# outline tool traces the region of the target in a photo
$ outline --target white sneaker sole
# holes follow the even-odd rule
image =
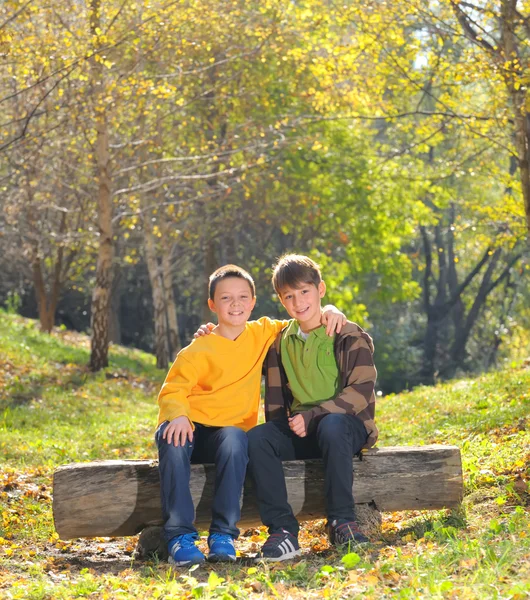
[[[260,561],[273,562],[279,562],[292,559],[300,556],[302,552],[301,549],[299,549],[283,555],[279,557],[267,557],[259,556],[254,559],[258,562]]]
[[[200,559],[202,560],[192,561],[175,561],[171,555],[168,558],[168,563],[173,566],[183,567],[184,566],[191,566],[197,564],[201,564],[205,562],[205,558]]]

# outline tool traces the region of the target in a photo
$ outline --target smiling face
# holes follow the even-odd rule
[[[322,280],[318,285],[311,283],[301,283],[300,287],[295,288],[288,286],[283,287],[280,291],[279,296],[281,302],[290,316],[298,321],[303,331],[308,331],[316,328],[321,325],[321,298],[325,295],[326,287]]]
[[[244,326],[248,319],[256,303],[256,299],[253,295],[250,285],[245,279],[238,277],[227,277],[218,281],[215,290],[213,300],[209,299],[208,302],[210,309],[218,315],[219,325],[233,327]]]

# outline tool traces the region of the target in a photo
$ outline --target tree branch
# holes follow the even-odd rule
[[[472,40],[475,44],[480,46],[492,55],[499,56],[499,52],[488,42],[482,38],[472,25],[473,21],[468,16],[460,7],[459,3],[451,0],[451,5],[456,16],[465,33],[466,33],[468,38]]]

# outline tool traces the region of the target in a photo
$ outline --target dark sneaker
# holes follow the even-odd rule
[[[169,541],[168,546],[169,555],[168,562],[171,564],[178,566],[186,566],[195,564],[199,564],[205,561],[205,557],[203,554],[195,544],[197,538],[196,534],[193,533],[189,534],[184,534],[176,536]]]
[[[233,539],[230,535],[221,533],[212,533],[208,538],[208,544],[210,551],[209,550],[208,560],[212,562],[221,562],[236,561],[236,552]]]
[[[257,557],[258,559],[262,559],[268,561],[281,561],[288,560],[300,555],[301,551],[299,546],[297,537],[285,530],[280,530],[280,531],[270,534]]]
[[[347,545],[355,545],[369,543],[369,539],[362,533],[356,521],[350,521],[343,519],[335,520],[330,524],[328,522],[328,535],[331,543],[338,546]]]

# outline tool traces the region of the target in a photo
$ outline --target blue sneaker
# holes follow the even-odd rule
[[[177,566],[184,566],[202,563],[206,560],[203,554],[195,544],[198,534],[192,533],[190,534],[186,534],[178,535],[171,539],[168,544],[169,557],[168,560],[169,563]]]
[[[207,559],[212,562],[227,562],[236,560],[236,552],[233,539],[231,535],[220,533],[211,533],[208,538],[208,544],[210,551]]]

